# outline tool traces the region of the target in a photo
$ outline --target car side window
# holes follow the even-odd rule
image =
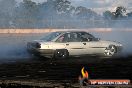
[[[81,38],[79,34],[78,36],[78,34],[73,32],[74,33],[67,33],[63,35],[62,35],[58,38],[56,42],[81,42]]]
[[[81,38],[82,42],[84,42],[93,41],[94,39],[94,38],[91,34],[87,33],[80,33]]]
[[[66,34],[64,34],[60,36],[56,41],[57,42],[67,42],[67,39],[68,35]]]
[[[68,42],[81,42],[81,39],[78,34],[73,32],[74,33],[69,33],[68,36]]]
[[[87,33],[82,33],[84,32],[80,33],[72,32],[71,33],[67,33],[60,36],[56,41],[57,42],[63,42],[61,43],[66,42],[84,42],[93,41],[93,36],[91,34]]]

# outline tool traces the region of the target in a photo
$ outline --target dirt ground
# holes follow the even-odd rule
[[[82,66],[83,68],[84,66],[86,71],[87,70],[89,74],[89,78],[92,79],[132,79],[132,57],[130,56],[131,57],[119,58],[107,58],[87,57],[81,57],[62,59],[55,60],[53,61],[49,59],[45,58],[37,58],[16,60],[9,60],[8,62],[4,62],[0,64],[0,87],[5,87],[5,86],[10,88],[12,86],[24,88],[27,86],[33,88],[33,86],[36,86],[36,88],[43,87],[55,88],[53,87],[60,88],[65,87],[65,88],[69,87],[70,88],[75,88],[75,87],[79,88],[79,85],[78,78],[81,73]],[[127,88],[125,87],[121,87],[122,88]],[[117,88],[121,88],[119,87],[117,87]],[[131,88],[132,88],[132,87],[128,87]]]

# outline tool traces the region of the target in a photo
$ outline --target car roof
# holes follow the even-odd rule
[[[87,33],[89,32],[83,31],[57,31],[55,32],[64,33],[79,33],[77,32],[81,33],[85,33],[83,32]]]

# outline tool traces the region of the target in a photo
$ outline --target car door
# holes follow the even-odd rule
[[[90,54],[98,54],[103,52],[103,47],[101,47],[101,43],[97,42],[99,41],[94,41],[92,40],[88,42],[87,43],[87,53]]]
[[[102,46],[100,42],[92,35],[88,33],[84,32],[85,33],[81,33],[81,35],[80,35],[83,43],[87,43],[86,44],[85,48],[87,49],[87,54],[95,54],[102,53],[103,48],[102,50],[103,47],[100,46]]]
[[[78,35],[77,33],[73,32],[71,33],[67,33],[67,39],[66,44],[66,48],[68,51],[70,55],[80,55],[87,54],[86,43],[82,42],[81,41],[81,40]]]
[[[69,52],[71,55],[82,55],[87,54],[87,49],[86,49],[84,44],[81,42],[67,42],[66,46],[66,50],[67,48]]]

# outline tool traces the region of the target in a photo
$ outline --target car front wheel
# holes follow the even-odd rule
[[[64,59],[68,58],[69,55],[68,50],[64,49],[57,49],[54,54],[54,58],[57,59]]]
[[[110,57],[114,56],[117,51],[116,47],[117,46],[111,45],[105,49],[104,54],[106,56]]]

